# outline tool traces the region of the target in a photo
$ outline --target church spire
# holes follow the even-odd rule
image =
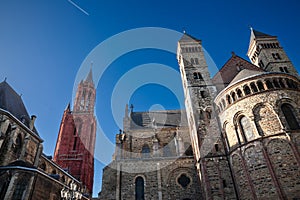
[[[93,83],[93,76],[92,69],[93,63],[91,63],[91,65],[90,70],[85,80],[86,82]]]

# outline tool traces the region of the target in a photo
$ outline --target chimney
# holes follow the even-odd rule
[[[32,130],[33,130],[34,126],[34,123],[37,117],[34,115],[33,116],[32,114],[31,119],[29,126],[29,129]]]

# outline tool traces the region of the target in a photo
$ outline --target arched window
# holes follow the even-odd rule
[[[20,156],[23,144],[23,141],[21,133],[20,135],[19,133],[15,140],[14,148],[14,152],[18,158]]]
[[[234,92],[232,92],[231,95],[233,102],[236,101],[236,93]]]
[[[289,127],[289,129],[294,130],[300,129],[300,127],[295,115],[294,114],[293,110],[294,110],[292,106],[290,104],[284,103],[283,105],[282,103],[281,109],[284,115],[286,121]]]
[[[253,139],[254,139],[254,134],[253,134],[250,122],[248,118],[244,116],[243,116],[239,119],[239,123],[240,129],[245,141],[247,141]]]
[[[227,103],[230,104],[231,104],[231,99],[229,95],[226,96],[227,100]]]
[[[138,200],[142,200],[146,199],[144,197],[144,180],[143,178],[139,176],[139,177],[136,178],[135,183],[135,199]]]
[[[195,72],[193,73],[194,79],[204,80],[203,79],[203,78],[200,72]]]
[[[195,63],[195,64],[199,64],[198,58],[196,58],[194,59]]]
[[[27,180],[23,180],[23,179],[16,184],[12,198],[12,199],[19,200],[23,199],[24,198],[24,194],[27,184]]]
[[[260,81],[258,81],[257,84],[259,91],[264,91],[265,90],[262,82]]]
[[[141,151],[142,155],[142,158],[149,158],[150,156],[150,149],[148,145],[147,144],[143,146],[142,149],[142,153]]]
[[[279,81],[279,84],[281,88],[285,88],[286,87],[284,83],[283,84],[283,80],[281,78],[277,81]]]
[[[250,90],[249,86],[246,85],[244,88],[244,93],[247,95],[251,94],[251,90]]]
[[[255,84],[256,83],[251,82],[253,83],[250,83],[250,86],[253,92],[258,92],[258,90]]]
[[[237,95],[239,98],[242,97],[242,91],[239,89],[237,89]]]
[[[275,79],[274,78],[273,83],[275,87],[276,88],[280,88],[280,86],[277,80]]]
[[[274,87],[271,81],[270,80],[266,80],[266,84],[268,89],[270,89],[274,88]]]
[[[194,60],[195,59],[191,58],[191,64],[194,64]]]

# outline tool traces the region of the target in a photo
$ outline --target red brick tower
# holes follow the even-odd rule
[[[94,116],[95,90],[92,75],[92,71],[91,69],[87,77],[79,83],[74,104],[73,111],[70,110],[70,105],[68,105],[63,115],[57,140],[54,156],[54,161],[63,168],[68,169],[70,173],[87,187],[87,193],[92,194],[94,170],[94,154],[96,131],[96,121]]]

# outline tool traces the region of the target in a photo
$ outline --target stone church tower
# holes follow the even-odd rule
[[[63,168],[67,169],[71,174],[85,185],[87,186],[87,193],[92,194],[94,171],[94,155],[96,131],[96,121],[94,115],[94,110],[95,96],[96,94],[92,76],[92,71],[91,69],[87,77],[79,83],[76,95],[73,111],[70,110],[70,103],[64,112],[60,127],[59,133],[54,154],[54,161]]]
[[[300,89],[299,75],[283,49],[278,42],[277,38],[252,29],[248,54],[250,62],[232,53],[231,57],[212,79],[205,58],[204,50],[201,41],[185,33],[178,42],[177,55],[184,90],[186,111],[129,112],[126,106],[124,121],[124,130],[117,134],[116,141],[116,147],[113,162],[104,169],[102,189],[99,199],[178,199],[182,200],[203,199],[300,199]],[[192,149],[193,159],[185,149]]]
[[[295,68],[283,49],[278,40],[276,36],[272,36],[258,31],[251,28],[251,35],[250,39],[249,48],[247,54],[251,62],[262,69],[266,71],[273,72],[283,72],[298,76],[298,74]]]
[[[229,198],[234,198],[235,194],[233,185],[233,181],[231,177],[231,172],[223,143],[223,140],[215,112],[213,101],[216,94],[216,88],[213,86],[207,64],[204,55],[204,51],[202,47],[201,41],[185,33],[178,43],[177,57],[180,69],[185,97],[185,104],[192,144],[195,158],[197,162],[196,164],[197,172],[201,181],[201,186],[203,193],[202,197],[206,199],[220,198],[224,199]]]

